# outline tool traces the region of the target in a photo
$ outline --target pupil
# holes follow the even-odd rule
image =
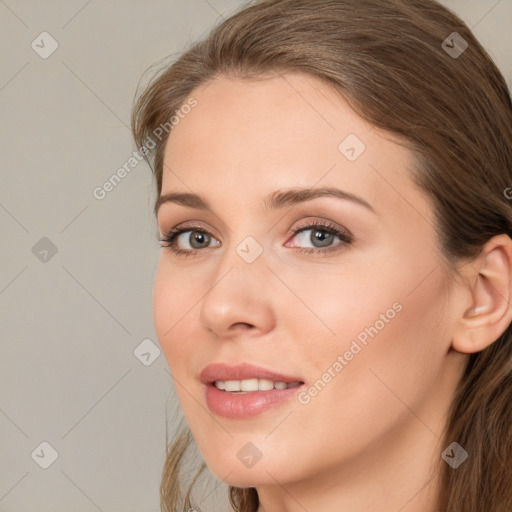
[[[204,244],[206,241],[206,245],[210,244],[209,243],[209,237],[206,233],[196,232],[192,232],[190,236],[190,242],[192,247],[197,248],[201,248],[201,244]]]
[[[334,236],[332,233],[329,233],[325,231],[319,230],[313,232],[313,237],[312,241],[313,245],[316,245],[315,242],[320,242],[320,247],[324,246],[328,246]]]

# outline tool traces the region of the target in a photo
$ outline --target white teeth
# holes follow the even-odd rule
[[[240,381],[225,381],[224,386],[225,384],[225,391],[229,391],[232,392],[236,391],[240,391]]]
[[[274,382],[270,380],[264,379],[255,379],[253,380],[257,380],[257,387],[252,388],[252,391],[260,390],[265,391],[272,390],[274,387]]]
[[[266,391],[274,389],[286,389],[290,387],[294,387],[301,384],[298,382],[288,384],[280,381],[274,382],[270,380],[253,378],[253,379],[222,381],[215,381],[215,385],[218,389],[230,392],[241,392]]]
[[[240,391],[255,391],[259,389],[258,379],[247,379],[245,380],[239,381],[239,387]]]

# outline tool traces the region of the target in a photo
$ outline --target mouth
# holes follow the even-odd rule
[[[204,386],[205,400],[210,411],[218,416],[233,420],[246,420],[257,416],[276,407],[286,407],[306,382],[300,377],[286,375],[282,373],[245,363],[234,365],[215,363],[205,367],[200,374],[200,380]]]

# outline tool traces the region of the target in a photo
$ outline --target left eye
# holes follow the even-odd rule
[[[336,238],[340,239],[335,234],[328,230],[320,228],[309,228],[299,231],[294,237],[294,239],[297,240],[302,247],[313,247],[318,248],[330,246]],[[311,244],[309,245],[303,245],[305,244]]]

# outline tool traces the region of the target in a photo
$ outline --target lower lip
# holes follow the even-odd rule
[[[212,384],[205,385],[206,401],[210,411],[219,416],[230,418],[244,419],[256,416],[271,408],[289,400],[301,389],[304,387],[304,384],[284,389],[275,389],[267,391],[258,391],[242,393],[233,393],[220,390]]]

